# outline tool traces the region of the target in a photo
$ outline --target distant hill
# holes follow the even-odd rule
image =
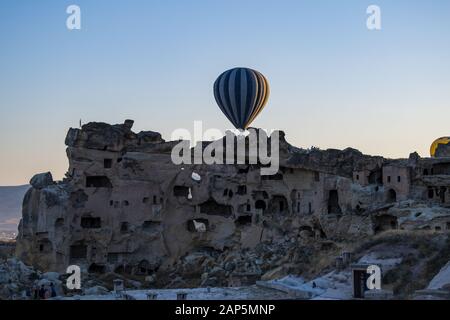
[[[29,185],[24,185],[20,186],[0,186],[0,231],[16,231],[21,217],[22,203],[24,196],[26,192],[30,187]]]

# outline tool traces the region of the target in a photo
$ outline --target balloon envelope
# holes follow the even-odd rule
[[[224,72],[217,79],[214,84],[214,96],[219,107],[232,124],[238,129],[246,129],[262,110],[266,105],[269,95],[269,85],[267,80],[260,72],[247,68],[235,68]]]
[[[430,148],[430,156],[433,157],[450,156],[450,137],[442,137],[440,138],[435,140],[432,144]]]

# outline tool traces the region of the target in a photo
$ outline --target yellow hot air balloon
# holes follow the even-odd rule
[[[441,145],[442,146],[447,146],[449,150],[450,148],[450,137],[442,137],[440,138],[435,140],[431,145],[430,149],[430,153],[431,157],[436,157],[443,156],[438,152],[437,152]]]

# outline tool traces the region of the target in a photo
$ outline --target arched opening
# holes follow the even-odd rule
[[[266,209],[266,205],[265,201],[261,200],[257,200],[255,203],[255,208],[258,209],[262,209],[264,211]]]
[[[434,195],[434,191],[433,188],[428,188],[428,197],[429,199],[433,199]]]
[[[336,190],[331,190],[329,191],[328,206],[328,213],[331,214],[342,214],[342,212],[341,208],[339,204],[339,198],[338,191]]]
[[[147,260],[143,260],[139,262],[137,269],[137,274],[144,275],[149,274],[151,272],[150,268],[150,264]]]
[[[445,192],[446,194],[447,188],[443,186],[441,186],[439,190],[439,194],[441,202],[441,203],[445,203],[446,201]]]
[[[387,195],[387,201],[388,203],[392,203],[397,201],[397,197],[396,192],[394,189],[389,189]]]
[[[384,214],[374,218],[374,232],[377,233],[385,231],[398,229],[398,221],[396,216],[388,215],[389,214]]]
[[[282,214],[288,212],[288,204],[287,200],[284,196],[278,195],[274,195],[271,199],[268,207],[270,212],[274,214]]]

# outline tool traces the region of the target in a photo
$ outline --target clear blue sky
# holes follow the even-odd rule
[[[193,120],[203,120],[206,126],[223,130],[232,127],[215,104],[211,88],[215,78],[224,70],[237,66],[251,67],[262,72],[271,83],[271,96],[267,107],[252,125],[259,127],[281,129],[286,132],[288,141],[300,147],[343,148],[352,146],[366,153],[395,157],[406,157],[415,150],[425,157],[433,138],[450,134],[450,0],[408,0],[385,1],[346,0],[272,1],[256,0],[180,0],[176,1],[74,0],[1,0],[0,7],[0,185],[25,184],[34,173],[50,170],[60,179],[67,168],[64,140],[68,127],[78,127],[79,120],[118,123],[127,118],[136,119],[134,131],[152,130],[161,132],[167,140],[175,128],[193,129]],[[71,4],[80,5],[82,13],[82,31],[69,31],[66,27],[66,7]],[[366,27],[366,9],[371,3],[381,7],[382,31],[369,31]]]

